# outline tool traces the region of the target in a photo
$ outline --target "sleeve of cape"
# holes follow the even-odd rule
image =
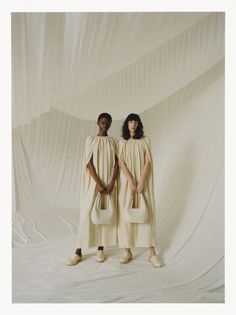
[[[125,141],[126,140],[122,139],[120,141],[119,139],[118,150],[118,159],[124,158],[124,153],[123,155]]]
[[[151,168],[153,168],[153,162],[151,148],[151,143],[149,138],[148,137],[144,137],[144,140],[146,151],[148,155],[149,159],[151,163]]]
[[[94,137],[92,136],[88,136],[85,141],[85,145],[82,163],[81,180],[80,199],[80,209],[83,207],[84,203],[84,199],[88,190],[90,183],[91,178],[87,165],[89,162],[92,156],[93,152],[93,147]]]
[[[144,137],[144,142],[147,154],[151,163],[150,168],[151,166],[151,169],[149,175],[149,180],[148,178],[149,183],[149,187],[152,186],[152,189],[149,189],[149,190],[151,194],[151,203],[153,210],[153,220],[152,224],[153,238],[153,245],[156,246],[157,246],[157,241],[156,236],[157,238],[156,229],[156,205],[154,191],[154,176],[153,165],[153,161],[151,149],[151,143],[149,138],[148,137]]]
[[[113,148],[114,153],[118,158],[118,142],[117,138],[113,137],[110,137]],[[113,167],[115,166],[115,160],[114,158]]]
[[[153,176],[154,178],[153,169],[153,161],[151,149],[151,143],[149,138],[148,137],[144,137],[144,143],[147,154],[151,163],[150,167],[151,167],[149,179],[150,183],[151,186],[152,184],[153,189],[152,189],[154,192],[154,183]],[[153,197],[154,199],[154,196]]]

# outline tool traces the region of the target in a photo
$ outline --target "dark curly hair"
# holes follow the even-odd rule
[[[128,128],[128,122],[131,121],[138,121],[138,126],[133,137],[135,139],[139,139],[143,137],[144,135],[143,129],[143,125],[139,116],[139,115],[132,113],[128,115],[123,124],[122,129],[122,135],[123,139],[127,140],[131,138],[130,132]]]

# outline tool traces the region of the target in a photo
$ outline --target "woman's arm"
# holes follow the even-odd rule
[[[145,180],[148,175],[150,168],[151,163],[147,153],[146,151],[145,156],[145,164],[143,170],[142,170],[140,179],[138,183],[137,190],[137,192],[141,193],[143,191],[144,187]]]
[[[131,191],[134,193],[137,192],[136,185],[137,187],[137,184],[135,180],[129,170],[127,166],[122,157],[121,157],[119,161],[119,163],[120,167],[127,179],[129,183]]]
[[[101,182],[101,181],[96,172],[95,168],[93,164],[93,154],[88,164],[87,163],[87,167],[91,175],[96,183],[96,186],[97,190],[101,193],[105,192],[106,189],[105,188]]]
[[[111,193],[114,187],[116,179],[117,179],[119,171],[119,167],[118,160],[117,156],[115,156],[115,165],[113,171],[112,178],[110,182],[106,187],[106,191],[108,194],[112,194]]]

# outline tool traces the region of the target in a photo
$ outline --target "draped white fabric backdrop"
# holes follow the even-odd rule
[[[16,13],[12,15],[13,121],[13,247],[13,301],[18,302],[224,302],[224,296],[224,13],[192,13]],[[71,269],[63,265],[66,258],[71,255],[76,247],[79,213],[79,195],[81,163],[85,136],[97,133],[96,119],[99,113],[105,111],[110,112],[114,120],[110,130],[111,135],[119,137],[123,119],[130,112],[140,113],[147,135],[151,138],[154,163],[154,173],[157,225],[159,245],[157,249],[165,264],[163,268],[154,271],[146,261],[146,251],[136,248],[136,259],[128,265],[120,266],[118,262],[119,253],[118,249],[107,249],[109,256],[104,265],[96,265],[93,257]]]

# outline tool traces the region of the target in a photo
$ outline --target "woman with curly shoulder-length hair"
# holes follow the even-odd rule
[[[161,263],[157,258],[155,251],[156,243],[155,220],[155,205],[154,196],[153,173],[153,164],[149,138],[144,135],[142,122],[139,115],[131,113],[126,118],[122,127],[122,139],[119,144],[119,163],[121,170],[119,180],[119,191],[118,204],[119,202],[118,237],[119,247],[125,249],[124,255],[120,258],[120,263],[128,263],[132,258],[131,247],[144,247],[149,248],[149,260],[154,267],[162,267]]]

